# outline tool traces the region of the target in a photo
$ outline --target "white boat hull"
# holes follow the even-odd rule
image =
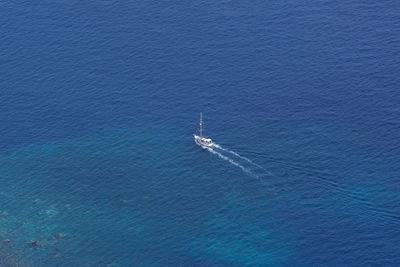
[[[194,135],[195,142],[199,145],[203,147],[213,147],[213,143],[211,139],[203,137],[196,135]]]

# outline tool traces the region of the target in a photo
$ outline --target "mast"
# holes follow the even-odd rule
[[[200,135],[202,138],[202,123],[203,125],[202,120],[202,113],[200,113]]]

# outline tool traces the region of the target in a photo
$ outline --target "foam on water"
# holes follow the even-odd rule
[[[220,153],[216,151],[211,148],[207,147],[206,149],[210,152],[218,156],[222,159],[223,159],[240,168],[247,173],[257,177],[257,175],[256,175],[248,169],[243,166],[240,164],[236,162],[232,159],[228,157],[223,155]]]
[[[221,146],[215,143],[212,145],[217,148],[230,153],[242,159],[255,166],[259,168],[264,169],[263,167],[255,163],[249,159],[231,150],[224,148]]]
[[[271,177],[275,176],[273,173],[265,169],[265,168],[249,159],[249,158],[243,156],[236,152],[229,149],[225,148],[218,144],[214,143],[213,146],[214,147],[219,150],[220,155],[221,154],[225,152],[226,152],[235,157],[236,157],[236,160],[241,161],[242,165],[246,166],[245,168],[250,171],[253,175],[259,178],[267,176],[271,176]],[[226,154],[225,157],[229,158]],[[230,158],[232,161],[233,159]],[[214,151],[217,152],[219,151]]]

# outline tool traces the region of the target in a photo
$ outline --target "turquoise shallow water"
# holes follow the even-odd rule
[[[138,3],[111,1],[40,1],[36,3],[18,1],[0,4],[0,133],[0,264],[7,266],[321,266],[400,265],[400,248],[399,117],[399,5],[396,1],[375,2],[283,1],[242,3],[231,1],[188,1],[180,3],[146,1]],[[210,151],[195,145],[192,134],[198,131],[198,116],[202,110],[205,122],[204,130],[219,146]],[[41,242],[36,247],[29,244],[34,240]]]

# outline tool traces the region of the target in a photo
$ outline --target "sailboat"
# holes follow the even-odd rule
[[[212,139],[204,137],[202,134],[202,123],[203,125],[202,117],[202,113],[200,113],[200,135],[198,135],[194,134],[194,138],[196,143],[201,146],[204,147],[212,147],[213,145]]]

